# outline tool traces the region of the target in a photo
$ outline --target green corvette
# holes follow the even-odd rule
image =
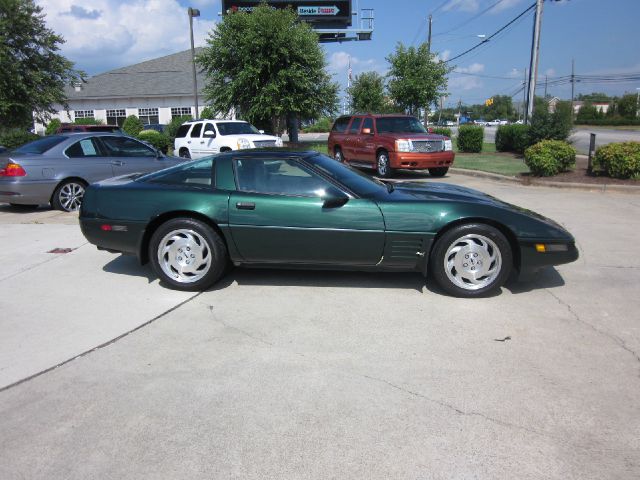
[[[574,261],[579,257],[573,237],[557,223],[533,212],[503,202],[480,192],[457,186],[435,183],[383,183],[317,152],[296,152],[281,150],[251,150],[226,153],[141,176],[125,176],[99,182],[88,187],[80,210],[80,223],[84,236],[100,249],[137,256],[142,264],[150,261],[164,285],[181,290],[205,290],[223,276],[229,265],[317,269],[427,272],[447,293],[462,297],[482,296],[500,287],[514,270],[519,273]]]

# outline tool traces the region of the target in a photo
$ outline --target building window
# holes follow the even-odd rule
[[[94,110],[76,110],[74,113],[75,119],[90,118],[94,119]]]
[[[178,117],[181,116],[191,116],[192,112],[191,107],[172,107],[171,110],[171,114],[172,118]]]
[[[107,110],[106,112],[107,120],[107,124],[112,125],[117,125],[122,127],[126,118],[126,113],[125,109],[115,109],[113,110]]]
[[[158,108],[138,108],[138,117],[144,125],[153,124],[159,124],[159,115]]]

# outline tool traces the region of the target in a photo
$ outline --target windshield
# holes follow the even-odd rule
[[[41,154],[45,152],[67,139],[69,137],[61,136],[48,136],[31,142],[21,146],[17,148],[12,151],[13,153],[30,154]]]
[[[378,133],[427,133],[427,132],[423,125],[414,117],[385,117],[381,118],[378,118],[376,122]]]
[[[252,125],[246,122],[226,122],[222,123],[217,123],[217,128],[220,135],[226,135],[249,134],[260,134],[260,132]]]
[[[319,154],[309,159],[310,163],[327,175],[348,187],[353,192],[360,197],[369,198],[377,195],[382,192],[387,192],[387,188],[386,184],[371,177],[360,171],[338,162],[323,154]]]

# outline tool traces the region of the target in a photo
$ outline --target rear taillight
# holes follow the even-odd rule
[[[27,176],[26,172],[21,165],[16,163],[10,162],[2,169],[0,169],[0,177],[18,177]]]

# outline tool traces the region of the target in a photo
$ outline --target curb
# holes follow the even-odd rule
[[[606,192],[612,192],[636,194],[640,194],[640,186],[632,185],[602,184],[594,184],[567,182],[548,181],[544,180],[527,178],[526,180],[488,172],[458,168],[450,168],[449,172],[462,175],[489,179],[506,183],[519,184],[525,186],[539,186],[555,188],[564,188],[605,193]]]

